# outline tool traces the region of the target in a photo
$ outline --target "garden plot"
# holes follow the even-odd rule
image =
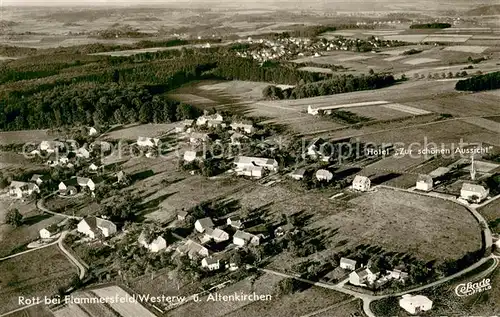
[[[444,49],[444,51],[454,51],[459,52],[474,53],[478,54],[482,53],[490,47],[485,46],[465,45],[457,45],[455,46],[449,46]]]

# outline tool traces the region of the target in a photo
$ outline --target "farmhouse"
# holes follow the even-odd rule
[[[80,177],[76,177],[76,180],[79,186],[83,188],[87,188],[92,191],[96,190],[95,189],[95,184],[90,178]]]
[[[215,227],[214,226],[214,225],[211,219],[212,218],[207,217],[200,219],[198,219],[195,223],[195,228],[198,232],[203,233],[206,229]]]
[[[180,211],[178,211],[177,214],[177,219],[181,221],[185,220],[188,214],[186,211],[182,210]]]
[[[192,162],[198,160],[203,160],[204,156],[204,153],[201,151],[186,151],[183,156],[184,161],[187,162]]]
[[[79,222],[77,226],[77,231],[86,235],[93,239],[97,237],[108,237],[113,234],[116,233],[117,229],[116,225],[110,221],[96,217],[87,217]]]
[[[316,179],[319,181],[325,181],[330,182],[333,178],[333,174],[327,170],[321,169],[317,171],[315,175],[316,175]]]
[[[229,240],[229,234],[222,230],[217,228],[214,229],[210,228],[206,228],[205,231],[205,239],[209,240],[213,240],[217,243]]]
[[[211,139],[208,133],[191,132],[189,136],[189,142],[196,145],[199,144],[209,141]]]
[[[78,192],[77,187],[79,186],[76,178],[72,178],[70,179],[59,183],[58,188],[58,190],[61,195],[70,195],[68,196],[74,195]]]
[[[12,181],[9,187],[9,194],[11,197],[18,198],[29,196],[33,193],[39,193],[40,191],[38,186],[34,183],[30,183],[18,181]]]
[[[216,113],[212,115],[208,115],[206,114],[201,116],[197,118],[196,123],[196,125],[203,125],[207,124],[210,127],[215,127],[222,124],[223,122],[223,118],[220,114]]]
[[[152,138],[139,136],[137,140],[137,145],[141,147],[153,147],[158,146],[158,145],[160,141],[158,138]]]
[[[59,230],[59,228],[56,223],[45,228],[43,228],[39,231],[39,235],[41,239],[49,239],[53,237]]]
[[[98,132],[96,128],[92,127],[91,126],[88,130],[88,134],[89,136],[93,136],[97,135]]]
[[[238,246],[242,247],[246,245],[258,245],[260,244],[260,240],[259,236],[254,235],[240,230],[237,230],[233,237],[233,243]]]
[[[368,177],[359,175],[356,175],[353,181],[352,186],[353,189],[359,191],[367,191],[370,189],[371,183],[370,179]]]
[[[250,169],[254,167],[261,167],[274,172],[278,172],[278,162],[274,159],[254,157],[239,156],[233,161],[236,166],[235,171],[244,171]]]
[[[236,216],[232,216],[227,218],[227,225],[228,225],[234,228],[239,229],[243,228],[243,222],[240,217]]]
[[[340,259],[340,266],[342,269],[354,271],[356,268],[357,261],[347,258],[343,257]]]
[[[426,192],[431,190],[433,186],[433,178],[428,175],[422,175],[422,174],[418,176],[416,184],[416,188],[417,190],[426,191]]]
[[[178,133],[184,132],[185,131],[190,127],[191,127],[194,121],[195,120],[189,120],[188,119],[181,121],[175,128],[175,132]]]
[[[294,171],[290,174],[290,177],[296,180],[302,180],[304,178],[306,171],[306,169],[305,168],[301,168]]]
[[[50,178],[50,177],[46,175],[35,174],[31,176],[30,182],[36,183],[39,187],[43,182],[47,182]]]
[[[379,271],[373,268],[364,267],[357,270],[349,274],[349,282],[354,285],[359,286],[366,286],[375,282],[379,274]]]
[[[98,166],[93,163],[89,166],[89,171],[92,172],[96,172],[99,168]]]
[[[320,138],[316,138],[307,148],[307,156],[315,159],[322,156],[322,154],[320,153],[322,146],[322,145],[326,143],[324,139]]]
[[[204,257],[208,257],[209,253],[208,249],[197,243],[192,240],[188,239],[185,243],[177,248],[176,251],[182,254],[186,254],[190,259],[194,259],[199,256]]]
[[[460,193],[461,198],[462,198],[469,201],[475,202],[479,202],[483,200],[487,197],[489,193],[489,189],[487,189],[480,185],[467,183],[463,183]]]
[[[64,144],[62,142],[58,141],[42,141],[39,147],[41,151],[44,151],[48,153],[52,153],[57,152],[63,148],[64,146]]]
[[[255,129],[252,124],[238,123],[231,123],[230,126],[233,130],[237,131],[240,130],[245,132],[246,133],[250,134],[254,132],[255,130]]]
[[[211,271],[212,271],[220,269],[220,262],[218,259],[211,257],[206,257],[202,259],[201,266]]]
[[[416,314],[430,310],[432,307],[432,301],[425,296],[421,295],[414,295],[407,294],[403,295],[399,302],[400,307],[404,309],[411,314]]]
[[[161,236],[156,237],[156,238],[151,241],[148,241],[147,237],[145,232],[144,231],[139,235],[138,242],[139,244],[146,248],[151,252],[155,253],[160,251],[166,249],[167,245],[166,240]]]
[[[90,156],[90,152],[84,147],[80,147],[82,148],[77,149],[76,154],[77,157],[88,159]]]
[[[231,144],[236,145],[238,145],[245,141],[249,139],[248,137],[238,132],[234,132],[230,137],[230,140]]]

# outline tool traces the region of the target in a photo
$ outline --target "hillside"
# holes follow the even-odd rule
[[[494,5],[482,6],[465,12],[465,15],[470,16],[474,16],[493,15],[500,15],[500,4],[498,5]]]

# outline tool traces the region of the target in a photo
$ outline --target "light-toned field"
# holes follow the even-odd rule
[[[332,74],[334,73],[333,70],[332,70],[328,68],[315,67],[311,67],[307,66],[309,67],[302,67],[297,69],[299,70],[313,72],[321,73]]]
[[[81,317],[90,317],[88,314],[77,305],[73,304],[72,304],[65,306],[60,309],[54,311],[53,314],[57,317],[64,317],[68,316]]]
[[[423,156],[413,157],[407,155],[404,156],[394,156],[386,157],[376,162],[365,167],[365,174],[371,170],[375,171],[400,172],[402,173],[408,170],[425,162],[427,160]]]
[[[134,125],[119,127],[103,135],[103,139],[124,140],[137,141],[138,136],[147,137],[157,137],[161,136],[170,131],[174,129],[176,125],[174,122],[170,124],[146,124]]]
[[[62,286],[67,286],[72,276],[76,274],[77,270],[59,250],[56,245],[25,254],[6,260],[0,262],[0,301],[2,304],[0,307],[0,314],[21,307],[19,303],[19,296],[30,298],[34,296],[49,296],[57,293],[58,288]]]
[[[417,58],[409,59],[403,62],[404,63],[410,65],[418,65],[428,63],[437,62],[440,60],[438,59],[420,57],[422,58]]]
[[[486,46],[482,46],[464,45],[458,45],[454,46],[449,46],[443,49],[446,51],[453,51],[471,53],[475,53],[479,54],[484,52],[484,51],[488,49],[488,47]]]
[[[395,103],[391,103],[393,104],[385,104],[380,106],[384,108],[395,110],[413,115],[423,115],[430,114],[431,112],[413,107],[401,104]]]
[[[121,303],[109,303],[110,307],[123,317],[135,317],[139,316],[144,317],[155,317],[155,315],[145,308],[139,303],[133,303],[128,301]],[[112,286],[104,288],[94,289],[91,292],[100,297],[107,298],[111,298],[117,296],[120,298],[130,297],[131,295],[126,292],[121,288],[117,286]]]
[[[477,118],[470,118],[462,119],[463,121],[480,127],[490,131],[500,133],[500,123],[488,119],[475,117]]]
[[[262,93],[263,89],[269,85],[273,85],[270,83],[260,82],[242,81],[237,81],[232,81],[218,82],[211,84],[202,84],[197,87],[202,90],[220,94],[233,96],[239,99],[246,100],[257,100],[262,98]],[[275,85],[282,89],[292,88],[294,86],[288,85]]]
[[[331,65],[340,64],[343,62],[350,62],[361,61],[369,59],[375,57],[375,55],[364,54],[356,53],[342,52],[344,53],[332,53],[328,55],[324,55],[319,57],[310,56],[308,57],[304,57],[291,61],[297,63],[302,63],[313,62],[317,64]]]
[[[403,112],[396,109],[389,109],[382,106],[374,105],[372,106],[362,106],[358,107],[340,108],[340,110],[348,111],[365,117],[372,118],[378,120],[388,120],[400,118],[408,116],[407,112]]]
[[[47,135],[47,130],[22,130],[20,131],[8,131],[0,132],[0,145],[7,144],[22,144],[30,142],[38,143],[44,140],[52,140],[56,137]]]
[[[32,306],[25,309],[8,315],[10,317],[54,317],[54,314],[49,310],[48,306],[44,304],[39,304],[41,305]]]

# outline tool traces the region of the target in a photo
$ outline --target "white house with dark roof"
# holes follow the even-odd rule
[[[254,157],[238,156],[234,161],[235,168],[235,172],[239,175],[244,175],[258,178],[262,177],[263,173],[263,168],[272,172],[278,172],[278,162],[274,159]]]
[[[359,175],[356,175],[353,181],[352,185],[352,189],[359,191],[367,191],[370,189],[371,183],[370,179],[368,177]]]
[[[97,237],[108,237],[113,234],[117,232],[117,228],[115,224],[108,220],[92,216],[85,218],[78,223],[77,227],[77,231],[86,235],[93,239]]]
[[[203,233],[206,229],[211,228],[215,227],[214,226],[212,219],[208,217],[207,217],[200,219],[196,220],[195,224],[195,228],[198,232]]]
[[[231,123],[230,126],[232,129],[237,131],[240,130],[244,131],[246,133],[250,134],[256,131],[252,124],[248,124],[236,122],[235,123]]]
[[[417,190],[426,191],[426,192],[431,190],[433,187],[433,180],[431,176],[427,175],[420,174],[417,179],[416,184],[416,188]]]
[[[349,274],[349,282],[354,285],[359,286],[366,286],[375,282],[378,277],[380,272],[379,271],[372,268],[367,267],[363,267],[354,271]]]
[[[462,186],[460,193],[461,198],[465,199],[466,200],[475,202],[479,202],[483,200],[487,197],[489,193],[489,189],[487,189],[481,185],[466,183],[465,182]]]
[[[356,271],[357,261],[344,257],[343,256],[340,260],[340,266],[342,269],[354,271],[355,269]]]
[[[41,229],[40,228],[39,235],[41,239],[50,239],[54,237],[59,231],[60,228],[56,225],[58,224],[53,224],[49,226]]]
[[[226,232],[218,228],[212,229],[214,228],[206,228],[204,232],[205,234],[206,239],[215,241],[217,243],[229,240],[229,234]]]
[[[432,301],[427,297],[422,295],[418,295],[405,294],[399,301],[399,306],[408,312],[408,313],[413,314],[418,314],[430,310],[432,307]]]
[[[233,243],[238,246],[242,247],[246,245],[259,245],[260,243],[260,237],[244,231],[240,230],[238,230],[233,236]]]
[[[234,228],[239,229],[243,228],[243,223],[242,219],[238,216],[231,216],[226,219],[227,225],[228,225]]]
[[[38,186],[34,183],[18,181],[12,181],[10,185],[9,186],[9,195],[12,197],[16,198],[20,198],[29,196],[34,193],[39,193],[40,191]]]
[[[144,231],[139,235],[138,239],[138,243],[149,250],[151,252],[155,253],[160,251],[166,249],[167,245],[167,243],[165,239],[161,236],[156,237],[156,238],[149,241],[146,238],[146,234]]]
[[[175,250],[180,253],[187,255],[190,259],[194,259],[198,257],[208,257],[209,253],[208,249],[190,239],[186,240],[183,245],[180,246]]]
[[[202,268],[205,268],[211,271],[217,270],[220,269],[220,263],[219,259],[212,257],[206,257],[202,259],[201,264]]]

